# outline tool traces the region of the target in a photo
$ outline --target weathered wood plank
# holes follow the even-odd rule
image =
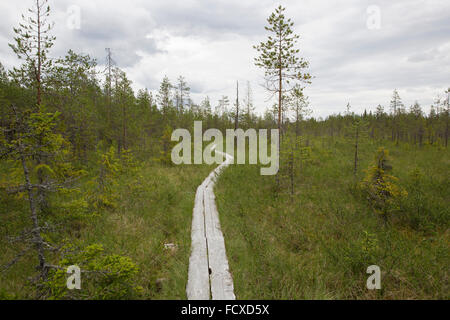
[[[208,257],[210,273],[210,282],[212,299],[217,300],[235,300],[233,283],[231,275],[229,271],[228,261],[226,255],[225,245],[223,235],[221,231],[217,210],[214,202],[214,198],[212,194],[212,187],[210,184],[205,191],[205,217],[208,252]]]
[[[211,295],[213,300],[233,300],[235,299],[233,282],[231,274],[229,271],[229,266],[227,258],[224,239],[219,220],[219,216],[215,201],[215,196],[213,190],[216,177],[223,169],[231,163],[232,158],[228,155],[226,155],[227,160],[214,170],[211,176],[211,181],[206,187],[204,191],[205,223],[205,228],[207,240],[209,266],[210,272],[210,277]]]
[[[210,174],[197,189],[193,214],[191,237],[191,254],[189,263],[188,282],[186,290],[188,299],[192,300],[196,299],[235,300],[233,281],[229,268],[223,235],[220,226],[218,211],[215,202],[215,198],[213,190],[216,177],[222,170],[232,162],[233,158],[226,154],[222,153],[227,159],[214,170]]]
[[[191,255],[189,261],[188,281],[186,289],[187,297],[190,300],[210,300],[210,285],[207,250],[206,239],[205,234],[204,213],[203,199],[204,195],[204,186],[200,185],[197,190],[195,199],[195,203],[193,211],[193,216],[191,232]]]

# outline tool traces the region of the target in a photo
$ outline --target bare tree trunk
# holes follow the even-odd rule
[[[36,75],[37,87],[37,106],[39,107],[41,104],[41,52],[41,24],[40,9],[39,0],[36,0],[37,14],[37,25],[38,29],[37,34],[37,45],[38,53],[37,51],[38,63],[38,71]]]
[[[447,149],[448,143],[449,127],[449,121],[448,117],[449,119],[448,111],[446,117],[447,117],[446,122],[445,138],[445,146]]]
[[[237,85],[236,90],[237,90],[236,94],[237,92],[236,101],[236,107],[235,124],[235,131],[238,127],[239,117],[239,89],[238,82],[237,80]]]
[[[19,150],[22,153],[21,158],[26,184],[26,189],[27,189],[30,208],[31,214],[31,218],[33,225],[33,241],[36,247],[38,253],[39,267],[41,273],[40,275],[42,279],[46,279],[46,264],[44,250],[44,242],[42,237],[40,233],[40,229],[37,211],[36,204],[36,200],[33,194],[30,178],[29,170],[26,164],[26,161],[23,155],[23,150]]]
[[[291,191],[291,201],[293,200],[294,194],[294,152],[291,145],[290,162],[290,173]]]
[[[281,153],[281,136],[282,134],[281,129],[282,99],[282,66],[281,61],[282,63],[281,50],[281,36],[280,34],[279,45],[279,64],[278,69],[279,67],[278,73],[279,79],[278,104],[278,129],[279,133],[278,138],[278,155],[282,154]],[[277,186],[279,190],[280,185],[279,176],[277,173],[276,178],[277,176]]]
[[[355,143],[354,163],[354,174],[356,177],[357,172],[358,158],[358,145],[359,131],[359,127],[357,126],[356,128]]]
[[[127,126],[126,119],[127,115],[126,112],[126,108],[124,104],[122,106],[123,124],[122,141],[123,149],[126,150],[127,148],[127,141],[126,143],[127,136],[126,138],[127,132]]]
[[[37,55],[38,61],[36,77],[36,83],[37,89],[36,98],[37,108],[39,108],[41,104],[42,97],[41,88],[41,77],[42,67],[41,44],[41,7],[39,1],[40,0],[36,0],[36,5],[37,37]],[[48,209],[47,201],[46,196],[41,190],[38,190],[38,197],[39,201],[38,202],[40,207],[42,211],[47,211]],[[40,168],[37,173],[39,184],[44,184],[44,174]],[[37,158],[38,165],[43,163],[43,161],[39,155]],[[42,141],[39,142],[42,144]]]

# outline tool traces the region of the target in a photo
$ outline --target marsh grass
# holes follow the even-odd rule
[[[449,234],[448,230],[449,214],[449,151],[430,146],[420,149],[405,145],[384,145],[390,150],[394,175],[399,178],[399,184],[409,192],[409,198],[400,204],[400,209],[393,214],[387,226],[372,210],[358,186],[372,160],[379,145],[367,142],[361,146],[359,158],[360,164],[356,178],[352,173],[353,148],[344,141],[326,141],[312,140],[312,158],[301,166],[302,170],[295,178],[295,193],[293,199],[285,185],[278,194],[274,192],[275,177],[260,176],[258,166],[240,165],[231,166],[220,176],[216,189],[216,197],[237,299],[448,299]],[[382,290],[366,290],[366,268],[372,264],[380,265],[382,273]],[[421,171],[419,190],[411,190],[418,185],[410,173],[417,168]]]
[[[198,166],[164,166],[153,163],[144,163],[140,169],[120,176],[115,191],[117,208],[103,211],[100,215],[80,224],[78,230],[67,233],[66,241],[84,245],[95,243],[102,244],[106,252],[123,255],[131,258],[140,269],[135,283],[143,288],[139,299],[186,299],[185,289],[187,281],[188,262],[190,251],[190,233],[194,200],[196,189],[214,167],[205,165]],[[0,274],[0,295],[2,299],[8,298],[25,299],[34,298],[34,292],[26,280],[34,274],[35,259],[33,254],[29,254],[8,271]],[[1,229],[1,245],[0,264],[4,264],[19,251],[17,245],[11,246],[6,244],[6,235],[15,233],[29,223],[26,208],[22,202],[11,199],[2,199],[1,207],[9,213],[0,215]],[[176,249],[164,249],[166,243],[176,244]],[[84,180],[79,187],[83,189],[88,187]]]

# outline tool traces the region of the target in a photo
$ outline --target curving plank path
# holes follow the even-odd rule
[[[189,262],[188,281],[186,290],[188,300],[235,300],[233,281],[229,269],[228,261],[226,255],[224,239],[221,229],[213,190],[216,177],[228,165],[233,162],[233,157],[217,150],[216,152],[225,156],[226,160],[215,169],[209,175],[198,188],[196,192],[191,233],[191,254]]]

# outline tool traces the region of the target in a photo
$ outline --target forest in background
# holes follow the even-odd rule
[[[37,1],[27,17],[14,30],[16,36],[9,45],[22,63],[9,70],[0,65],[0,153],[1,263],[0,298],[34,297],[43,298],[103,298],[170,297],[172,290],[176,298],[183,298],[185,268],[189,250],[189,234],[190,216],[195,188],[208,173],[209,167],[173,166],[170,159],[172,146],[171,133],[176,128],[192,129],[194,120],[203,120],[203,129],[250,128],[279,128],[282,133],[280,174],[264,184],[270,187],[269,197],[287,192],[293,199],[296,195],[296,186],[306,158],[320,157],[319,145],[328,152],[346,152],[355,184],[358,178],[366,181],[362,188],[369,192],[371,207],[387,225],[393,212],[398,209],[398,201],[410,200],[388,173],[387,150],[381,149],[361,161],[361,150],[369,143],[422,153],[431,152],[445,162],[443,167],[448,169],[449,89],[441,94],[425,115],[419,103],[406,107],[395,89],[390,105],[385,108],[378,106],[361,114],[353,113],[349,104],[343,113],[318,119],[309,116],[311,107],[301,85],[285,92],[279,89],[279,100],[261,116],[255,113],[249,83],[231,101],[225,94],[213,108],[208,96],[198,104],[190,99],[188,81],[181,76],[173,82],[165,76],[155,95],[145,88],[135,93],[125,72],[110,63],[104,68],[92,57],[69,50],[65,57],[51,57],[51,49],[56,40],[52,35],[51,12],[45,1]],[[112,237],[125,225],[111,227],[111,217],[131,220],[121,222],[127,226],[140,224],[138,211],[159,212],[149,220],[156,224],[150,229],[158,240],[151,247],[155,256],[147,276],[143,276],[144,260],[125,244],[119,247]],[[65,268],[77,261],[83,261],[82,266],[92,282],[83,294],[65,290]],[[439,228],[443,241],[447,241],[448,208],[438,206],[439,218],[431,228]],[[366,177],[360,177],[361,163],[378,154],[378,163],[371,167]],[[177,251],[167,253],[160,244],[175,240],[187,242]],[[448,174],[443,173],[441,196],[447,199]],[[139,195],[150,199],[145,208],[135,208],[140,200]],[[167,266],[173,263],[176,276],[167,276]],[[183,219],[167,212],[177,212],[177,206],[182,206]],[[192,193],[184,201],[186,195],[181,192],[183,185]],[[381,187],[374,182],[377,176],[384,183]],[[161,290],[168,277],[170,285]],[[267,61],[260,60],[260,66],[267,66]],[[22,289],[31,284],[30,290]]]

